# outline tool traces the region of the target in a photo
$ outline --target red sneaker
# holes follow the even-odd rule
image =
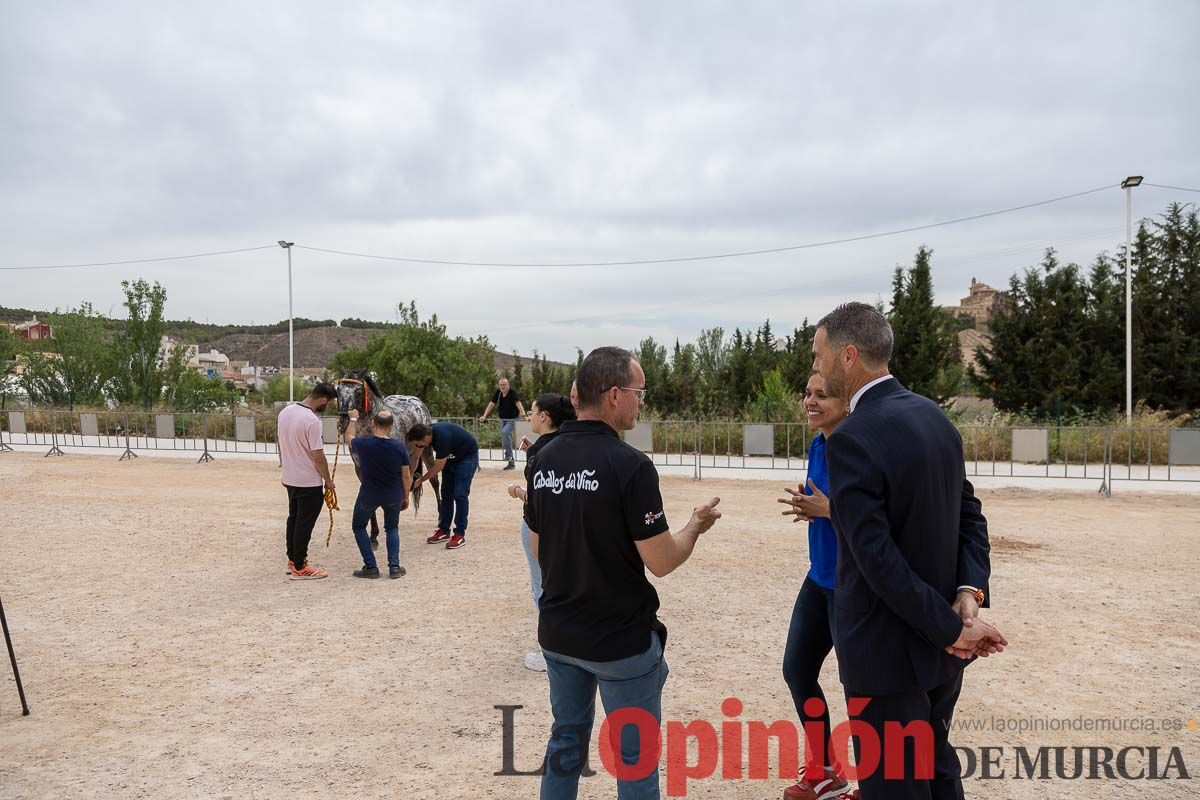
[[[434,544],[444,542],[450,539],[451,537],[450,533],[439,528],[435,530],[434,534],[426,539],[427,543]]]
[[[446,549],[458,549],[466,545],[466,543],[464,535],[454,534],[446,544]]]
[[[327,572],[306,562],[302,569],[294,569],[290,577],[291,580],[307,580],[322,579],[328,577]]]
[[[784,800],[831,800],[840,796],[848,789],[848,782],[833,770],[825,769],[822,772],[810,777],[807,773],[802,780],[784,791]]]

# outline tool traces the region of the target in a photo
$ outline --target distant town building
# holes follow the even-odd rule
[[[185,362],[190,362],[198,356],[198,346],[194,344],[186,344],[174,337],[163,335],[160,339],[159,358],[161,363],[166,363],[170,359],[176,348],[180,347],[184,348],[184,358]]]
[[[999,310],[1003,308],[1007,300],[1007,293],[996,289],[972,277],[969,296],[960,300],[958,307],[952,306],[946,308],[956,318],[970,317],[974,320],[976,329],[982,332],[986,332],[990,321]]]
[[[36,316],[29,321],[17,324],[12,326],[14,333],[21,338],[32,341],[44,340],[53,338],[52,329],[48,323],[39,321]]]
[[[229,357],[214,349],[204,353],[199,353],[187,363],[188,369],[193,369],[209,378],[222,378],[229,369]]]

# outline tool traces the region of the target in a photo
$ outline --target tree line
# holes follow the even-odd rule
[[[896,339],[891,371],[910,388],[945,405],[963,393],[990,398],[998,410],[1035,416],[1112,414],[1124,404],[1124,304],[1125,250],[1097,255],[1089,269],[1064,263],[1049,249],[1040,264],[1012,276],[1004,302],[990,320],[990,342],[964,370],[957,335],[965,323],[934,302],[932,249],[921,245],[909,266],[894,268],[890,304],[878,306],[890,319]],[[90,304],[46,317],[54,327],[53,352],[46,353],[0,329],[0,363],[20,356],[25,368],[17,382],[34,403],[69,406],[107,401],[145,407],[166,405],[183,411],[227,407],[240,397],[231,384],[204,378],[185,368],[181,353],[159,354],[160,338],[172,325],[163,319],[166,290],[140,280],[123,282],[127,320],[109,320],[95,313]],[[649,414],[663,418],[729,418],[781,422],[800,418],[800,399],[811,370],[814,324],[805,318],[781,338],[769,318],[755,328],[704,328],[693,342],[674,341],[669,347],[649,336],[632,348],[646,374]],[[1140,225],[1132,248],[1134,398],[1146,407],[1179,411],[1200,408],[1200,224],[1195,206],[1172,204],[1163,214]],[[495,385],[494,350],[486,336],[450,336],[436,314],[423,320],[412,302],[398,307],[396,322],[376,323],[350,318],[340,321],[343,327],[378,329],[365,346],[340,352],[328,366],[332,374],[369,368],[385,392],[420,396],[437,415],[475,415],[485,405]],[[518,357],[501,373],[527,401],[546,391],[567,392],[584,355],[579,352],[575,364],[561,367],[537,352],[527,361]],[[261,400],[286,398],[286,378],[279,377]],[[333,320],[303,322],[325,326]]]
[[[1106,414],[1122,409],[1125,399],[1125,246],[1120,247],[1115,257],[1100,253],[1087,271],[1075,263],[1062,264],[1053,250],[1047,250],[1041,264],[1011,278],[1005,308],[991,323],[991,348],[979,354],[971,376],[980,395],[992,399],[998,409],[1046,416],[1059,413]],[[1134,402],[1149,408],[1180,412],[1200,408],[1200,223],[1195,206],[1175,203],[1156,219],[1141,222],[1132,246],[1132,349]]]

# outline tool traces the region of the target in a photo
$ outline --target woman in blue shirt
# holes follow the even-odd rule
[[[805,764],[822,765],[819,770],[806,770],[802,781],[784,791],[785,800],[811,800],[835,796],[846,791],[847,783],[840,775],[841,769],[828,750],[831,729],[829,711],[818,679],[822,664],[832,648],[833,606],[837,552],[836,536],[830,518],[828,497],[829,487],[825,451],[826,438],[849,412],[849,402],[826,395],[824,380],[815,372],[810,375],[805,392],[804,407],[809,426],[819,431],[810,444],[806,486],[800,491],[787,490],[791,497],[780,501],[791,504],[795,522],[807,520],[810,566],[797,598],[789,627],[782,670],[803,724],[819,724],[823,729],[827,752],[818,756],[808,752]],[[819,714],[805,714],[804,703],[812,697],[821,701]]]

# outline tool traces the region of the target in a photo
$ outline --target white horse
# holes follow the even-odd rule
[[[368,370],[357,370],[343,374],[337,381],[339,424],[339,436],[349,423],[349,411],[357,408],[360,414],[360,431],[370,424],[370,416],[382,407],[392,412],[394,420],[390,436],[404,444],[408,450],[414,478],[422,474],[433,466],[434,459],[429,447],[425,449],[420,460],[413,463],[414,448],[405,440],[408,430],[416,423],[432,426],[432,418],[426,405],[417,396],[395,395],[384,396]],[[435,475],[430,481],[436,500],[440,502],[440,480]],[[414,512],[419,509],[422,487],[418,486],[413,491]],[[378,530],[377,522],[373,517],[371,527],[372,544],[377,544]],[[357,455],[351,452],[357,473],[359,468]]]

